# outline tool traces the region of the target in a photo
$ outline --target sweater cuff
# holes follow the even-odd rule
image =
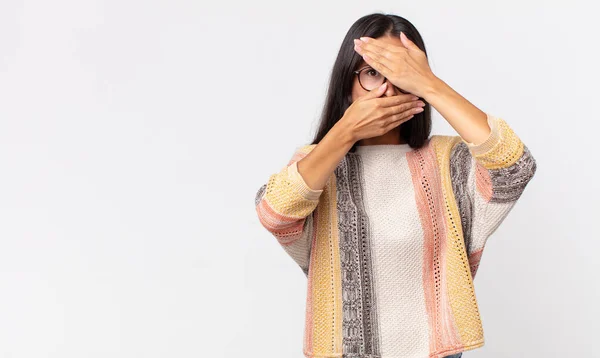
[[[288,167],[288,173],[291,183],[299,194],[304,198],[308,200],[318,200],[324,189],[317,190],[313,189],[308,186],[303,178],[298,171],[297,166],[297,161],[295,161],[290,165]]]
[[[482,143],[476,145],[462,140],[468,147],[474,158],[487,169],[495,169],[506,168],[515,163],[521,156],[524,150],[524,145],[520,139],[506,121],[499,117],[487,113],[488,117],[488,123],[491,129],[489,137]]]
[[[490,151],[500,142],[502,138],[501,133],[499,129],[498,122],[498,118],[490,114],[486,113],[487,118],[487,122],[491,130],[490,134],[486,140],[479,144],[468,142],[461,138],[463,142],[467,145],[473,155],[480,155],[486,153]]]

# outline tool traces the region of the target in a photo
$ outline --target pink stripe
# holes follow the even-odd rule
[[[292,243],[301,236],[305,219],[306,218],[300,219],[287,216],[278,213],[268,204],[267,200],[263,198],[257,206],[256,209],[257,210],[259,219],[262,225],[277,238],[280,243],[284,245],[288,245]]]
[[[444,201],[437,159],[430,141],[425,147],[415,151],[407,153],[407,158],[411,172],[419,214],[424,232],[423,267],[423,285],[429,325],[429,334],[430,352],[435,356],[441,351],[456,347],[461,345],[459,334],[454,321],[448,295],[446,282],[445,261],[446,243],[447,238]]]
[[[493,190],[492,181],[488,170],[480,163],[476,161],[475,179],[477,192],[478,191],[487,203],[491,200],[493,194]]]
[[[475,276],[480,262],[483,250],[483,248],[480,249],[476,251],[475,251],[470,254],[468,259],[469,261],[472,278],[474,279]]]

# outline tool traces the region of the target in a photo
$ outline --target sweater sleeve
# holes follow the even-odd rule
[[[271,174],[267,182],[258,189],[255,198],[256,213],[262,226],[276,238],[278,242],[307,275],[313,234],[313,214],[319,202],[323,189],[317,190],[310,188],[298,171],[297,162],[308,154],[316,145],[306,145],[297,149],[286,166],[276,173]]]
[[[468,257],[473,278],[475,277],[486,242],[507,216],[533,176],[537,167],[536,162],[532,154],[504,119],[495,116],[487,113],[487,118],[491,131],[489,137],[482,143],[476,144],[465,141],[462,137],[452,149],[450,157],[450,169],[453,188],[461,216],[461,220]]]

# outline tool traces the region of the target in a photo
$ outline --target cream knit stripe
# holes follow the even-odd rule
[[[364,204],[370,227],[373,259],[373,272],[377,312],[379,323],[382,357],[396,358],[405,357],[427,357],[429,353],[429,341],[428,322],[423,283],[423,232],[416,203],[412,179],[405,153],[411,148],[407,146],[398,146],[377,145],[366,147],[359,151],[363,165]]]

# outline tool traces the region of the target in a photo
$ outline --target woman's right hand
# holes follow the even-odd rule
[[[379,98],[386,91],[387,81],[378,88],[373,90],[356,100],[348,107],[343,116],[338,123],[343,125],[349,132],[355,142],[364,139],[382,135],[412,118],[414,114],[422,112],[425,103],[416,96],[412,94],[400,94],[392,96]]]
[[[412,94],[401,94],[379,98],[385,91],[385,86],[373,90],[354,101],[345,112],[341,119],[337,122],[318,144],[304,157],[298,161],[296,169],[309,189],[316,190],[322,190],[330,179],[337,166],[357,140],[381,135],[411,118],[415,114],[414,109],[420,107],[418,98]]]

